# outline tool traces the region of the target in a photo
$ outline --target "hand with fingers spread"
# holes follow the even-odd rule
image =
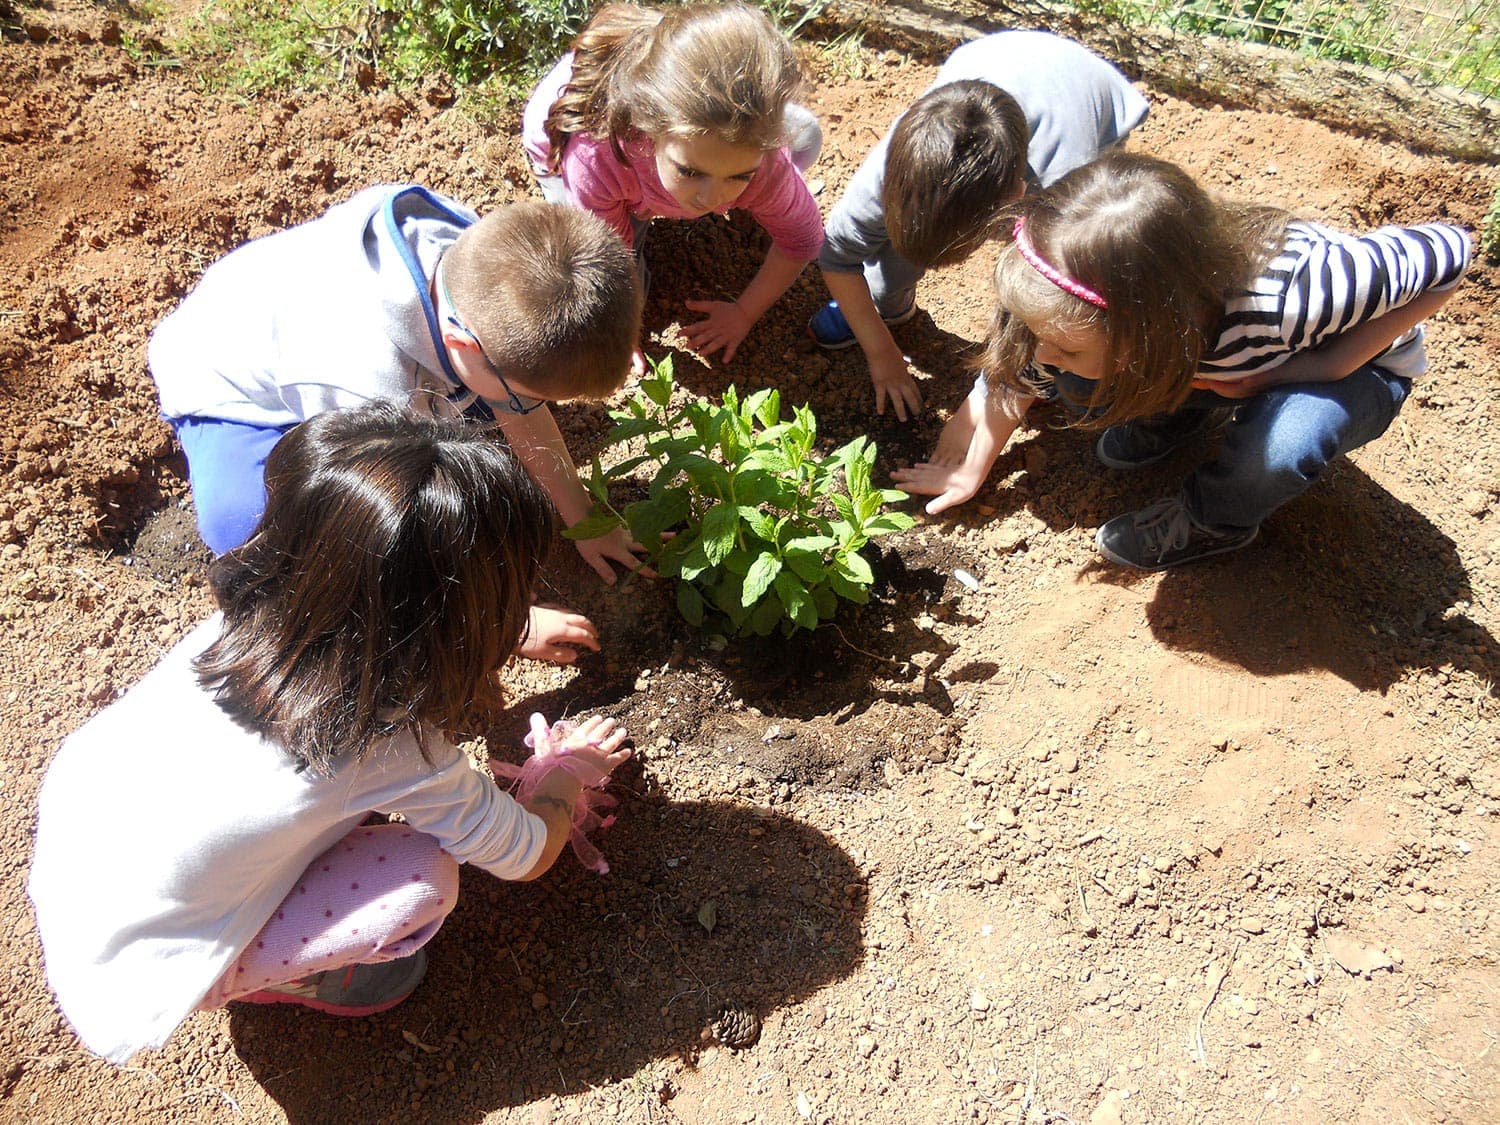
[[[615,769],[630,758],[632,751],[624,746],[628,735],[615,719],[595,716],[576,723],[566,719],[549,726],[544,717],[533,713],[526,742],[533,754],[522,766],[492,759],[489,766],[498,779],[509,780],[518,803],[545,822],[548,836],[541,857],[524,878],[533,880],[551,867],[565,844],[569,842],[582,864],[603,875],[610,867],[587,834],[613,824],[614,815],[601,816],[599,810],[614,807],[616,799],[603,792]]]
[[[705,314],[703,319],[684,326],[681,331],[690,344],[700,355],[707,357],[722,349],[722,361],[726,363],[732,361],[739,345],[754,323],[736,302],[701,300],[689,300],[684,303],[691,310]]]
[[[618,577],[612,564],[618,563],[629,572],[645,577],[656,577],[656,572],[644,564],[641,557],[647,549],[631,537],[627,530],[618,528],[601,536],[593,538],[576,540],[575,544],[580,554],[608,585],[615,585]]]

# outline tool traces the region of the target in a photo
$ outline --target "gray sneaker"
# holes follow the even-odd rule
[[[336,1016],[353,1017],[370,1015],[392,1008],[408,998],[423,978],[428,966],[426,949],[420,949],[404,958],[378,963],[361,963],[316,973],[302,979],[266,988],[239,998],[243,1002],[263,1004],[294,1003]]]
[[[1172,497],[1155,503],[1141,510],[1114,518],[1100,527],[1096,535],[1096,548],[1111,562],[1144,570],[1161,570],[1240,549],[1255,539],[1259,527],[1231,533],[1218,533],[1199,526],[1190,517],[1180,497]]]
[[[1170,415],[1138,419],[1112,426],[1105,430],[1096,443],[1095,450],[1097,458],[1108,467],[1123,470],[1135,469],[1158,462],[1197,435],[1209,432],[1227,423],[1234,412],[1234,407],[1190,408]]]

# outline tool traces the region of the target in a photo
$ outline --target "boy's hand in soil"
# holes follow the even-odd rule
[[[559,608],[533,605],[530,610],[527,631],[515,654],[530,659],[560,664],[572,664],[578,657],[581,649],[600,651],[596,628],[588,618]]]
[[[889,353],[882,351],[870,357],[870,373],[875,395],[876,414],[883,415],[888,401],[899,421],[904,422],[920,413],[922,406],[921,395],[916,382],[911,373],[905,356],[898,350]]]

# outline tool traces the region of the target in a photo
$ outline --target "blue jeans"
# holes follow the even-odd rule
[[[265,427],[216,419],[189,417],[169,420],[186,455],[199,535],[216,556],[243,544],[253,533],[264,510],[266,499],[264,482],[265,462],[269,453],[289,427]]]
[[[1309,489],[1331,461],[1378,438],[1389,428],[1410,393],[1411,381],[1369,364],[1337,382],[1293,384],[1271,388],[1247,400],[1230,400],[1206,391],[1195,391],[1183,408],[1187,411],[1230,405],[1235,407],[1216,456],[1193,472],[1184,485],[1183,498],[1188,514],[1200,526],[1223,533],[1255,528],[1277,508]],[[1089,383],[1071,375],[1058,382],[1063,398],[1087,399]],[[1142,419],[1133,425],[1151,425],[1155,419]]]

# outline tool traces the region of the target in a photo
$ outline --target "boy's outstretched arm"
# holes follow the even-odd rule
[[[902,488],[913,493],[936,496],[924,509],[930,514],[936,514],[966,501],[976,493],[1035,398],[1002,388],[990,390],[986,397],[971,393],[945,426],[932,459],[891,473],[893,480]]]
[[[578,475],[550,409],[544,406],[523,415],[496,411],[500,427],[524,467],[549,496],[566,526],[571,527],[587,517],[593,505]],[[577,540],[575,544],[583,557],[608,585],[616,583],[616,575],[611,564],[616,563],[647,576],[655,576],[638,555],[645,550],[621,528],[609,534],[595,538]]]
[[[863,273],[826,270],[822,273],[830,294],[838,304],[867,361],[874,389],[877,414],[883,414],[888,400],[900,422],[908,421],[908,410],[914,417],[922,408],[921,396],[906,359],[875,305]]]
[[[781,297],[806,267],[807,261],[790,257],[773,245],[757,273],[738,298],[732,302],[693,300],[684,302],[689,309],[707,314],[703,319],[683,327],[682,332],[694,349],[706,357],[723,348],[722,361],[727,363],[731,361],[744,337],[765,312]]]

